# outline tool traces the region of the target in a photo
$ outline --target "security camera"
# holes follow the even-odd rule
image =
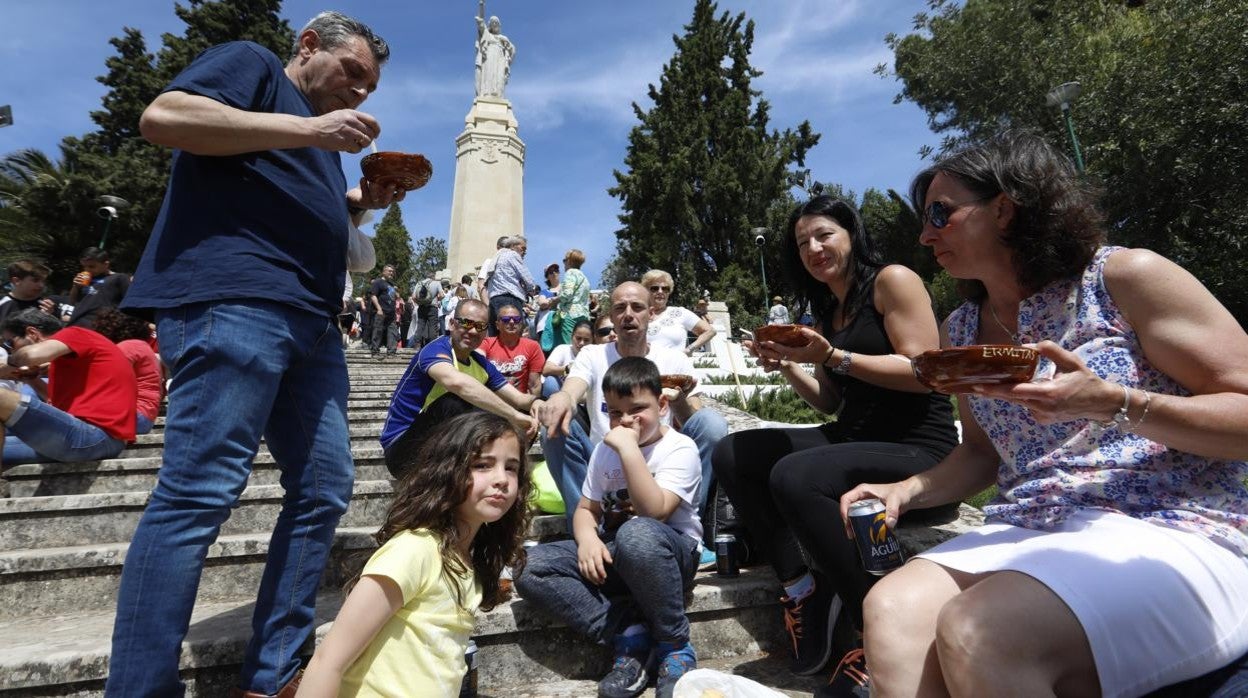
[[[107,219],[112,220],[116,219],[118,214],[117,209],[113,206],[103,206],[96,209],[97,216],[103,219]]]
[[[766,244],[766,240],[765,235],[759,234],[755,236],[754,242],[755,242],[756,246],[762,247]]]

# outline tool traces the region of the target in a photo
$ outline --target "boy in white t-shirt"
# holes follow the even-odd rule
[[[702,466],[693,440],[662,424],[661,417],[668,409],[656,365],[644,357],[624,357],[615,362],[603,375],[602,386],[611,428],[590,458],[582,495],[573,517],[574,540],[539,545],[531,550],[526,567],[515,583],[522,596],[601,644],[612,643],[616,654],[612,669],[599,684],[599,697],[630,698],[643,692],[657,665],[656,696],[669,698],[678,679],[697,665],[684,606],[684,592],[691,588],[698,563],[702,530],[696,504]]]

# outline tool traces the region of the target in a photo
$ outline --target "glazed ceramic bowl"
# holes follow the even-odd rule
[[[686,391],[692,389],[694,380],[693,377],[685,374],[665,374],[660,376],[661,386],[666,389],[671,389],[679,391]]]
[[[928,351],[912,359],[912,366],[918,380],[931,389],[944,393],[969,392],[973,385],[990,385],[1013,384],[1029,381],[1033,377],[1040,353],[1035,349],[1013,345],[972,345],[968,346]]]
[[[799,347],[806,346],[810,341],[802,331],[803,325],[787,324],[775,324],[757,328],[753,333],[755,341],[768,341],[791,347]]]
[[[393,185],[400,190],[409,191],[423,187],[432,176],[432,166],[423,155],[388,151],[382,151],[365,156],[360,163],[363,174],[370,186],[388,186]]]

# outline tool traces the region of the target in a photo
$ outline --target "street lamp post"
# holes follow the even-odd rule
[[[769,297],[766,278],[765,267],[764,251],[767,240],[767,236],[769,229],[765,227],[756,227],[751,231],[755,236],[755,243],[759,250],[760,266],[764,298],[763,309],[763,316],[764,320],[767,318]]]
[[[105,249],[107,237],[111,223],[118,217],[118,212],[125,209],[129,206],[129,202],[123,198],[111,195],[102,195],[96,198],[96,202],[99,206],[96,211],[97,216],[104,220],[104,226],[99,248]]]
[[[1074,154],[1077,168],[1080,173],[1086,171],[1079,143],[1076,136],[1071,115],[1071,103],[1081,95],[1081,86],[1079,82],[1073,81],[1058,85],[1048,92],[1046,96],[1046,104],[1051,107],[1059,107],[1063,115]]]

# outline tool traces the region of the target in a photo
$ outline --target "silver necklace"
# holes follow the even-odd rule
[[[1011,332],[1004,324],[999,317],[995,309],[990,301],[985,301],[988,305],[992,317],[997,324],[1015,344],[1020,343],[1019,336],[1016,332]]]

